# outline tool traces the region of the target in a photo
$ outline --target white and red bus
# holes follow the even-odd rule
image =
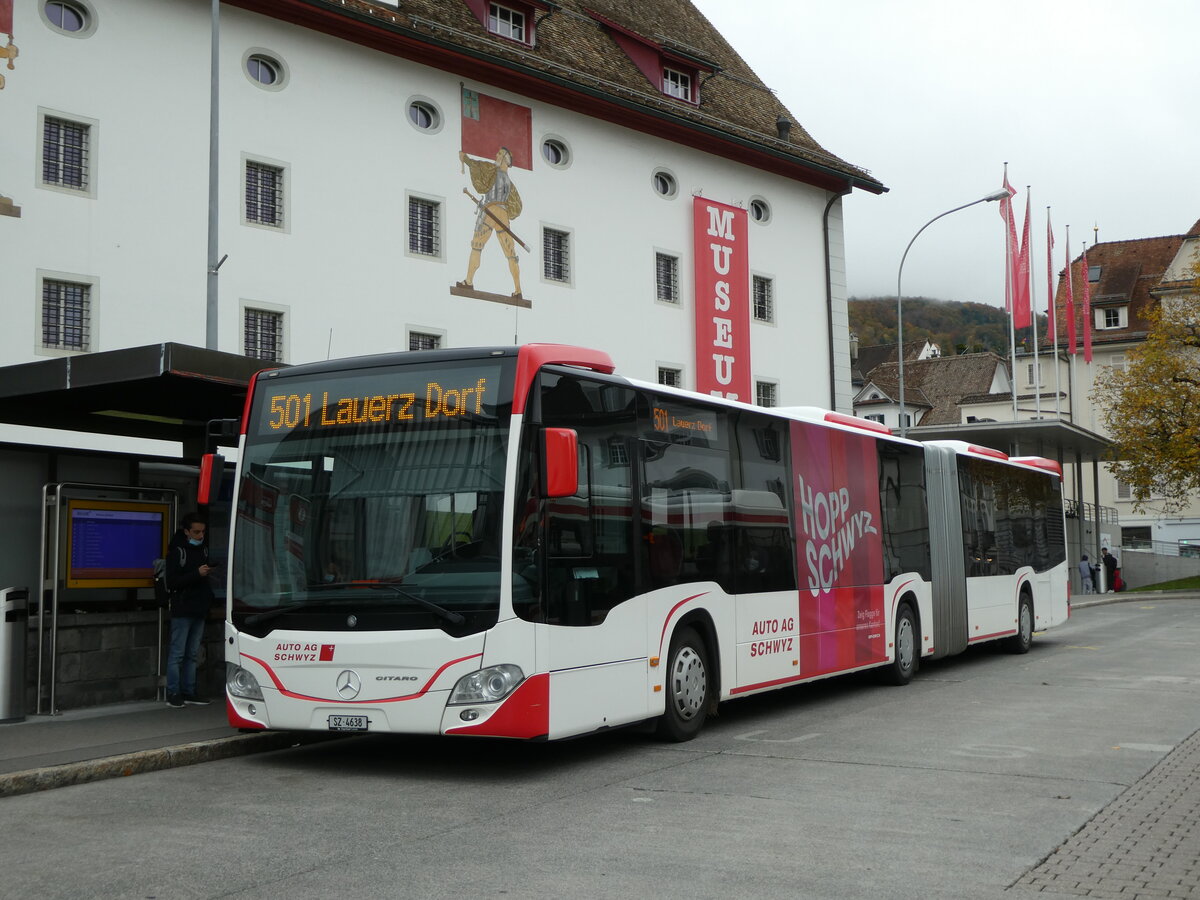
[[[720,701],[873,667],[892,683],[908,683],[921,662],[993,640],[1025,653],[1035,631],[1064,622],[1070,610],[1059,465],[1049,459],[1021,458],[957,442],[916,443],[865,420],[809,408],[767,409],[615,376],[607,354],[558,344],[414,352],[318,363],[259,373],[251,385],[242,425],[227,597],[227,700],[230,723],[239,728],[356,731],[556,739],[652,719],[670,740],[691,739]]]

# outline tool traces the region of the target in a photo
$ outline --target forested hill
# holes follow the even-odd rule
[[[992,351],[1004,357],[1009,353],[1009,334],[1008,317],[1003,309],[978,302],[947,301],[920,297],[904,297],[903,303],[904,337],[906,342],[925,338],[939,345],[944,356],[968,352]],[[897,343],[897,320],[896,297],[851,298],[849,302],[850,329],[858,336],[860,347]],[[1033,328],[1018,330],[1016,337],[1018,348],[1032,348]],[[1038,315],[1037,332],[1039,340],[1044,339],[1049,320],[1045,315]]]

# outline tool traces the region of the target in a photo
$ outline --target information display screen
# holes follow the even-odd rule
[[[452,420],[477,418],[492,419],[497,415],[503,366],[472,363],[434,369],[398,367],[361,373],[341,373],[259,380],[256,385],[250,431],[254,435],[283,437],[292,433],[331,433],[365,426],[386,429],[401,429]]]
[[[72,499],[68,503],[66,588],[153,587],[153,561],[165,555],[169,536],[170,508],[168,503]]]

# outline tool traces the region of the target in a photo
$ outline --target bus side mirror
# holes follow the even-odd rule
[[[578,490],[578,462],[577,433],[571,428],[545,428],[542,433],[543,439],[543,456],[545,463],[545,497],[556,498],[574,495]]]
[[[224,457],[218,454],[210,453],[201,457],[197,498],[197,505],[207,505],[216,500],[218,495],[225,462]]]

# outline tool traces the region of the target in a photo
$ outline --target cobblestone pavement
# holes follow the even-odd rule
[[[1051,894],[1103,898],[1200,898],[1200,732],[1194,733],[1051,854],[1012,886]]]

